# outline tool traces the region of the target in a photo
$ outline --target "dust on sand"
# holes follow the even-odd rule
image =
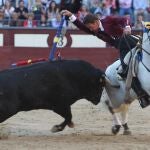
[[[122,135],[123,129],[121,129],[120,133],[115,136],[111,134],[111,115],[104,104],[100,103],[97,107],[88,102],[84,100],[79,100],[81,101],[76,102],[72,107],[73,120],[75,124],[75,128],[73,129],[66,127],[64,131],[57,133],[51,133],[50,129],[51,129],[53,125],[58,124],[64,120],[61,117],[51,111],[45,110],[37,110],[26,112],[21,112],[2,123],[0,127],[0,134],[4,136],[0,141],[0,150],[146,150],[150,149],[150,107],[143,109],[141,109],[137,101],[136,101],[131,105],[129,113],[129,121],[128,123],[133,135]]]

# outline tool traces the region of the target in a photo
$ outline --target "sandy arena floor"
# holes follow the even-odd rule
[[[64,131],[55,134],[50,132],[52,126],[61,122],[63,119],[51,111],[44,110],[40,110],[27,112],[23,112],[19,113],[1,124],[0,131],[2,135],[9,136],[0,140],[0,150],[150,150],[150,108],[141,109],[136,101],[131,105],[129,113],[129,125],[133,135],[126,136],[121,134],[123,130],[116,136],[111,135],[111,115],[103,104],[101,102],[97,107],[88,102],[84,100],[81,100],[72,105],[73,120],[76,126],[72,129],[66,127]]]

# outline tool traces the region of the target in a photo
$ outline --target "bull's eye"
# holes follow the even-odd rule
[[[103,79],[101,78],[99,80],[101,84],[103,81]]]

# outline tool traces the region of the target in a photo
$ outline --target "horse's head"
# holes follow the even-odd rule
[[[144,25],[147,30],[150,30],[150,22],[142,22],[143,26]]]
[[[150,22],[142,22],[143,26],[143,36],[142,45],[143,49],[146,49],[147,51],[147,47],[150,47]]]
[[[150,22],[142,22],[144,28],[143,33],[143,34],[146,33],[150,40],[150,31],[149,33],[150,29]]]

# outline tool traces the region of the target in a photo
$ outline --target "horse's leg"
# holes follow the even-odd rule
[[[126,135],[131,135],[131,132],[129,128],[127,123],[128,121],[128,110],[123,110],[125,111],[121,111],[120,114],[122,121],[122,125],[124,129],[124,130],[123,134]]]
[[[112,113],[112,120],[113,118],[112,123],[112,132],[115,136],[118,132],[119,133],[121,127],[121,123],[117,114],[118,113],[114,113],[113,115]]]
[[[115,135],[119,132],[121,127],[121,123],[118,116],[113,110],[112,105],[111,107],[110,101],[106,100],[108,101],[105,101],[106,104],[110,113],[112,114],[112,133]]]

